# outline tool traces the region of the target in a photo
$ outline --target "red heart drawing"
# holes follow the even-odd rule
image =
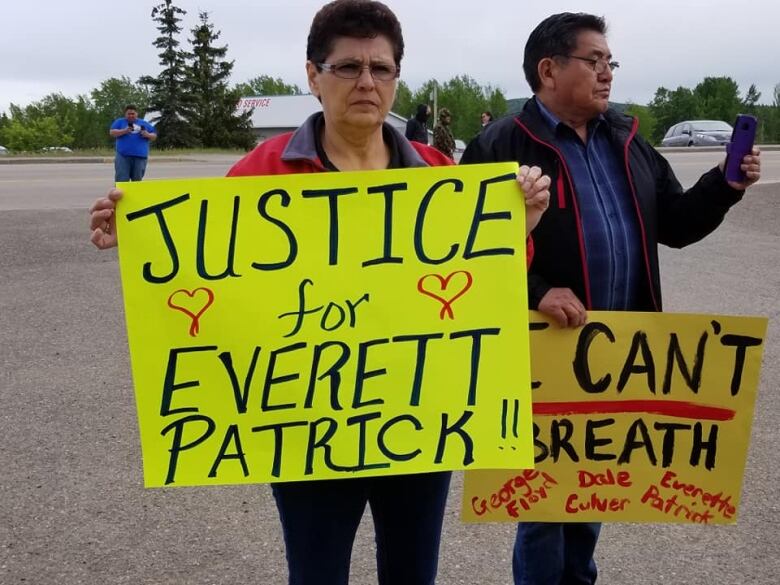
[[[177,290],[169,296],[167,303],[170,308],[183,312],[192,319],[192,323],[190,327],[189,334],[194,337],[198,335],[199,331],[199,319],[212,304],[214,300],[214,294],[212,290],[204,287],[200,287],[191,291],[184,289]],[[206,297],[203,302],[197,303],[187,302],[188,299],[195,299],[195,295],[199,292],[206,293]],[[174,297],[181,294],[186,295],[178,304],[174,301]],[[191,308],[194,304],[194,309],[198,309],[196,313],[187,306],[188,304]],[[184,306],[182,302],[188,303]]]
[[[419,292],[432,298],[440,302],[443,306],[440,312],[440,319],[443,320],[446,314],[450,319],[454,319],[454,314],[452,308],[452,304],[469,290],[472,285],[473,279],[471,274],[467,271],[455,271],[444,277],[438,274],[429,274],[424,276],[419,279],[417,287]],[[446,291],[451,280],[454,276],[460,274],[465,275],[466,281],[455,294],[445,297],[436,293]],[[439,283],[439,288],[435,293],[425,287],[425,281],[431,277],[437,279]]]

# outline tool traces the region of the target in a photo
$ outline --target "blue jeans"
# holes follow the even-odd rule
[[[597,572],[593,556],[601,527],[601,523],[538,523],[524,522],[519,523],[513,553],[513,573],[515,585],[592,585],[596,582]]]
[[[115,182],[138,181],[142,181],[147,165],[147,158],[126,156],[116,153],[115,160]]]
[[[378,585],[434,585],[437,570],[440,538],[446,500],[451,476],[450,471],[423,474],[343,479],[337,480],[279,483],[271,485],[283,528],[289,572],[289,585],[344,585],[348,584],[351,555],[354,539],[367,502],[370,506],[375,527]]]

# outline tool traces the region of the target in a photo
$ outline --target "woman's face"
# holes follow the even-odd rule
[[[397,78],[383,81],[372,78],[368,65],[395,68],[392,44],[387,37],[380,35],[375,38],[362,38],[340,37],[334,42],[332,50],[324,62],[330,65],[356,64],[364,66],[358,79],[344,79],[327,70],[318,71],[315,63],[307,62],[307,75],[311,92],[320,98],[326,122],[326,129],[335,127],[368,133],[379,130],[394,101]]]

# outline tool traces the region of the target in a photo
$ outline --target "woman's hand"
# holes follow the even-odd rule
[[[541,170],[538,166],[529,167],[524,165],[520,167],[517,178],[518,184],[523,191],[525,196],[526,212],[526,235],[527,237],[540,221],[542,215],[549,206],[550,194],[549,188],[551,184],[551,180],[549,176],[543,175]]]
[[[90,214],[90,226],[91,234],[90,241],[99,249],[107,249],[117,246],[116,224],[115,213],[116,205],[123,194],[121,190],[113,189],[106,196],[95,201],[89,210]]]

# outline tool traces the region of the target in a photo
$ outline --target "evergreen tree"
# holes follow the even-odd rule
[[[755,84],[751,84],[749,88],[743,101],[743,105],[747,110],[748,112],[753,113],[756,107],[761,96],[761,92],[757,90]]]
[[[207,12],[200,12],[200,23],[191,30],[191,38],[192,52],[187,55],[189,61],[184,87],[191,100],[185,110],[188,119],[200,145],[207,147],[225,148],[234,147],[250,148],[255,142],[250,126],[251,111],[240,114],[236,113],[236,107],[241,94],[238,89],[229,90],[228,82],[233,66],[233,61],[226,60],[227,45],[217,47],[216,43],[220,35],[209,21]]]
[[[188,147],[195,145],[195,139],[191,126],[184,113],[188,105],[188,99],[183,90],[186,69],[185,54],[179,47],[178,35],[181,31],[179,24],[186,11],[174,5],[171,0],[166,0],[152,9],[151,18],[158,23],[157,28],[161,35],[152,43],[159,51],[160,63],[162,70],[157,77],[143,76],[138,82],[148,87],[151,93],[149,107],[156,115],[154,122],[158,135],[157,146],[161,148]]]
[[[0,113],[0,145],[3,145],[6,141],[4,137],[4,129],[10,126],[11,120],[5,112]]]

